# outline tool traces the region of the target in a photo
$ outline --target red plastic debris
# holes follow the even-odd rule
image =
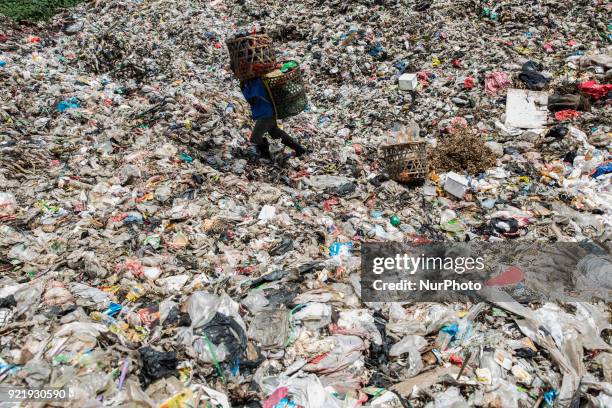
[[[333,211],[332,210],[332,206],[340,204],[338,198],[334,197],[333,198],[326,200],[323,203],[323,207],[324,211],[329,212]]]
[[[280,387],[271,394],[263,403],[263,408],[274,408],[283,398],[287,397],[289,391],[287,387]]]
[[[144,268],[138,261],[132,260],[126,260],[125,264],[125,268],[127,268],[134,276],[138,278],[142,278],[144,275]]]
[[[425,71],[421,71],[417,73],[417,78],[420,83],[424,85],[427,85],[429,81],[429,73]]]
[[[467,89],[472,89],[474,86],[474,78],[470,76],[469,76],[465,79],[464,84],[464,88]]]
[[[555,115],[555,119],[559,121],[569,120],[570,119],[575,118],[580,116],[580,112],[579,112],[575,110],[567,109],[569,110],[564,110],[556,112]]]
[[[580,84],[579,87],[581,91],[588,95],[593,99],[598,100],[606,96],[608,92],[612,91],[612,84],[597,84],[595,80],[591,80]]]
[[[142,324],[147,327],[151,328],[157,325],[161,316],[159,310],[157,306],[149,306],[151,307],[144,308],[136,312],[139,317]]]
[[[127,213],[123,213],[116,216],[113,216],[109,218],[109,222],[114,223],[120,222],[124,219],[127,218],[128,214]]]
[[[29,39],[30,44],[31,43],[39,43],[41,42],[41,38],[36,36],[34,36]]]
[[[311,175],[309,174],[311,173],[307,170],[300,170],[298,171],[293,173],[291,176],[292,179],[297,179]]]
[[[237,273],[243,275],[248,275],[252,274],[255,270],[255,266],[252,265],[250,266],[239,268],[237,268]]]
[[[456,68],[462,68],[462,63],[460,59],[453,59],[452,62],[452,66]]]
[[[432,242],[432,240],[425,236],[417,235],[412,239],[412,243],[415,245],[417,245],[428,244]]]
[[[449,361],[453,364],[460,366],[464,365],[463,364],[463,359],[459,356],[455,354],[451,354],[449,358]]]
[[[511,266],[503,272],[497,276],[486,281],[485,284],[487,286],[499,286],[514,285],[520,282],[524,279],[524,272],[519,268],[515,266]]]
[[[328,356],[329,353],[325,353],[316,357],[309,361],[310,364],[316,364],[318,363]]]

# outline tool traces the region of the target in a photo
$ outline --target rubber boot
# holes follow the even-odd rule
[[[269,143],[267,139],[263,137],[263,141],[261,144],[257,145],[256,146],[258,152],[261,158],[267,159],[270,160],[272,159],[271,154],[269,148]]]
[[[282,143],[286,146],[294,150],[297,157],[301,156],[307,153],[307,149],[294,139],[289,136],[287,136],[282,138]]]

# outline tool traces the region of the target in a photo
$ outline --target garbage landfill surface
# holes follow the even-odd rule
[[[612,207],[610,151],[612,60],[610,5],[599,1],[478,2],[410,1],[277,1],[97,0],[67,10],[47,23],[19,24],[0,16],[0,335],[0,385],[69,387],[74,395],[60,406],[188,407],[432,407],[612,406],[612,365],[609,299],[574,304],[540,303],[362,303],[359,287],[359,248],[362,241],[549,240],[559,242],[596,241],[609,252]],[[274,164],[260,163],[249,144],[250,111],[229,68],[224,42],[238,30],[264,29],[274,39],[280,60],[297,60],[302,68],[310,105],[302,114],[283,121],[283,126],[313,150],[309,157],[293,158],[274,143]],[[433,158],[424,186],[404,186],[388,178],[376,151],[398,127],[417,123]],[[545,93],[549,114],[539,129],[507,126],[506,94],[510,90]],[[419,86],[411,92],[398,88],[398,76],[416,72]],[[462,132],[478,145],[476,152],[457,142]],[[529,116],[535,101],[515,109]]]

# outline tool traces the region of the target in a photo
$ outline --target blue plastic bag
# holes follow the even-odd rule
[[[352,242],[335,242],[330,246],[329,253],[330,257],[332,257],[342,255],[348,256],[352,250],[353,244]]]
[[[602,175],[604,175],[612,172],[612,162],[607,162],[609,163],[605,163],[598,167],[592,175],[592,178],[596,178]]]
[[[81,107],[80,101],[77,97],[73,97],[71,98],[66,100],[58,103],[56,107],[57,111],[61,113],[62,113],[70,109],[76,109]]]

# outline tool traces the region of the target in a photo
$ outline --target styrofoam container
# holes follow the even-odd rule
[[[402,90],[406,90],[410,91],[415,90],[418,84],[417,77],[417,75],[413,73],[404,73],[406,74],[402,74],[399,78],[399,88]]]

